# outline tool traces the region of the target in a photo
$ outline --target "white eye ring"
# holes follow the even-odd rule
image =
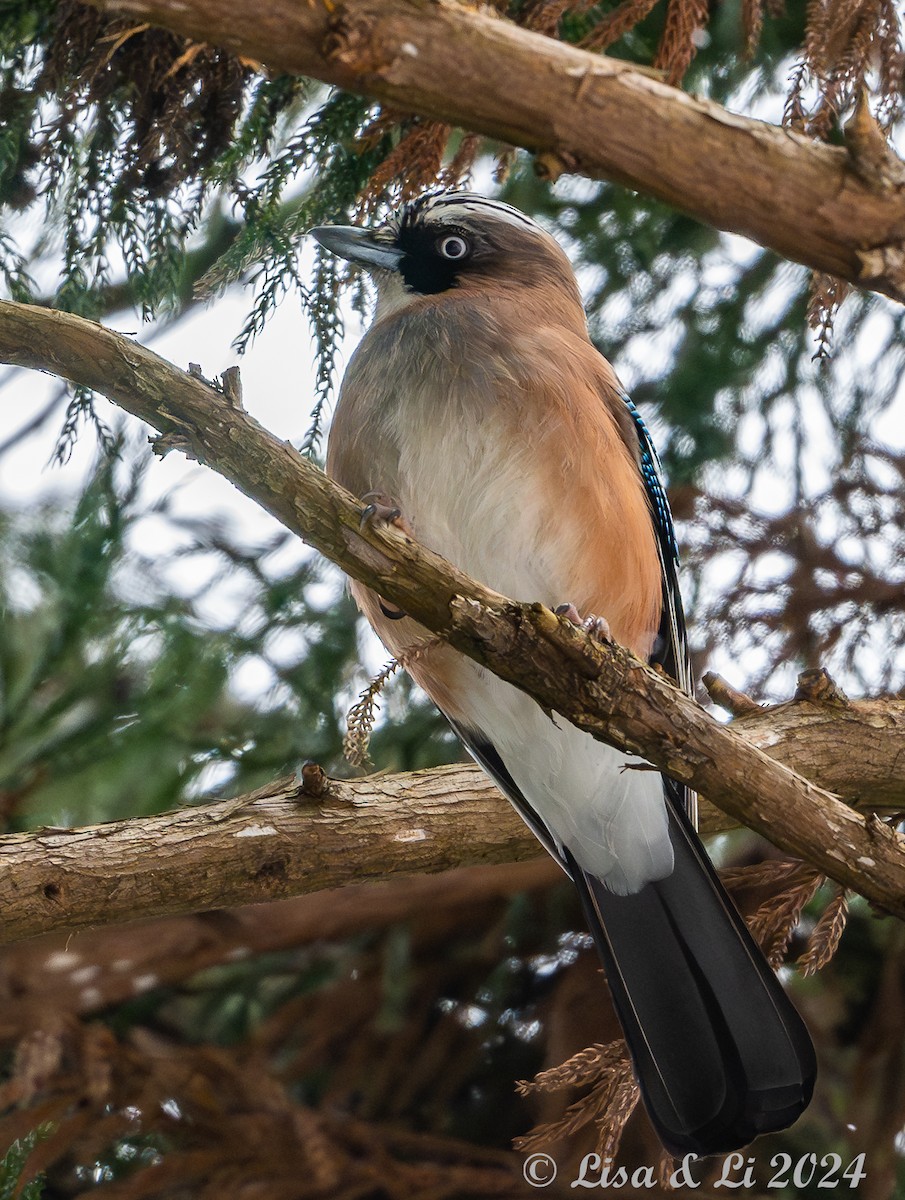
[[[437,246],[439,253],[444,257],[450,260],[458,260],[466,257],[470,249],[468,242],[463,237],[456,235],[449,235],[439,239]]]

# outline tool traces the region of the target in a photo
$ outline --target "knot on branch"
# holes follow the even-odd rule
[[[148,442],[154,454],[163,460],[171,451],[178,451],[191,461],[200,461],[194,451],[192,440],[188,435],[176,431],[172,431],[161,435],[148,437]]]
[[[825,668],[817,668],[804,671],[798,676],[798,684],[794,697],[795,701],[807,701],[826,706],[844,708],[851,707],[851,701]]]
[[[521,607],[516,604],[502,605],[502,611],[493,611],[479,601],[457,594],[450,599],[449,607],[452,623],[468,634],[477,644],[496,654],[510,655],[516,653],[522,632]]]
[[[905,851],[905,837],[874,811],[867,815],[865,822],[867,833],[872,840],[895,847],[901,851]],[[859,860],[864,866],[869,865],[862,860]]]
[[[321,798],[326,791],[329,781],[328,777],[322,766],[312,760],[308,760],[302,766],[300,774],[300,793],[311,798]]]
[[[400,42],[391,36],[385,22],[381,23],[374,15],[364,12],[351,13],[342,10],[331,20],[329,32],[320,47],[325,59],[344,68],[358,81],[370,81],[379,80],[391,83],[403,83],[404,69],[408,62],[419,57],[418,47],[410,40]]]

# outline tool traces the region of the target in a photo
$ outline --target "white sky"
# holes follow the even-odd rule
[[[295,298],[289,296],[271,318],[265,330],[241,359],[231,347],[232,338],[238,333],[251,302],[251,293],[234,288],[227,295],[197,308],[171,328],[140,324],[139,319],[121,316],[104,321],[112,328],[131,335],[183,369],[195,361],[209,378],[237,363],[241,369],[245,408],[277,436],[299,442],[308,426],[313,396],[314,348],[305,316]],[[0,465],[0,500],[5,505],[27,505],[46,492],[74,493],[94,461],[97,451],[93,432],[86,426],[70,462],[62,467],[47,465],[59,427],[59,416],[8,454]],[[175,452],[156,462],[149,475],[151,493],[165,492],[180,485],[181,502],[203,512],[221,509],[255,535],[260,527],[259,509],[214,473]],[[0,437],[6,437],[37,413],[58,387],[57,381],[23,370],[0,394]],[[111,425],[121,419],[121,412],[101,399],[98,411]],[[353,348],[361,329],[352,329],[349,342]],[[135,430],[140,425],[129,417]]]

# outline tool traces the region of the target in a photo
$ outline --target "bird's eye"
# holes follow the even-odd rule
[[[437,243],[438,253],[448,260],[460,260],[467,256],[470,250],[469,243],[462,237],[458,235],[449,235],[439,239]]]

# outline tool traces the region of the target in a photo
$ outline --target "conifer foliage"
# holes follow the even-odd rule
[[[905,687],[905,443],[890,433],[902,412],[905,320],[893,304],[808,273],[615,185],[566,178],[551,188],[523,153],[468,131],[350,94],[76,0],[0,0],[0,277],[6,297],[104,319],[125,312],[172,325],[195,306],[242,286],[251,298],[234,340],[241,354],[287,296],[300,301],[311,322],[318,362],[304,452],[318,456],[336,381],[345,289],[366,310],[367,289],[319,253],[309,274],[298,265],[305,232],[315,224],[376,219],[426,188],[477,182],[548,223],[579,267],[593,336],[623,377],[657,433],[678,523],[697,666],[734,664],[758,698],[788,696],[796,671],[829,664],[850,690],[886,694]],[[576,1167],[585,1152],[670,1173],[645,1117],[579,914],[548,863],[462,870],[355,891],[354,904],[329,894],[45,938],[0,948],[0,1196],[281,1200],[524,1197],[521,1153],[544,1151]],[[342,748],[389,771],[429,767],[460,752],[438,717],[399,672],[368,685],[355,613],[333,574],[278,535],[251,545],[218,519],[187,521],[167,502],[145,507],[138,442],[96,419],[91,395],[77,390],[54,401],[57,457],[64,463],[87,417],[100,433],[98,466],[73,502],[0,514],[0,813],[6,833],[166,811],[205,796],[240,796],[311,758],[332,773],[351,773]],[[809,138],[838,145],[860,104],[883,139],[900,136],[905,68],[902,16],[893,0],[601,0],[493,0],[499,16],[537,34],[633,62],[670,83],[770,117]],[[815,872],[737,831],[722,844],[725,878],[772,962],[786,973],[821,1051],[821,1086],[807,1117],[758,1155],[757,1188],[766,1193],[771,1154],[867,1157],[867,1200],[883,1200],[905,1183],[900,1140],[905,1121],[905,942],[900,929]],[[176,581],[187,560],[206,563],[205,583],[189,593]],[[143,527],[166,526],[172,550],[143,552]],[[249,663],[270,684],[251,699],[235,682]],[[243,597],[224,620],[212,619],[226,589]],[[818,1173],[793,1194],[820,1196]],[[0,466],[22,435],[0,444]]]

